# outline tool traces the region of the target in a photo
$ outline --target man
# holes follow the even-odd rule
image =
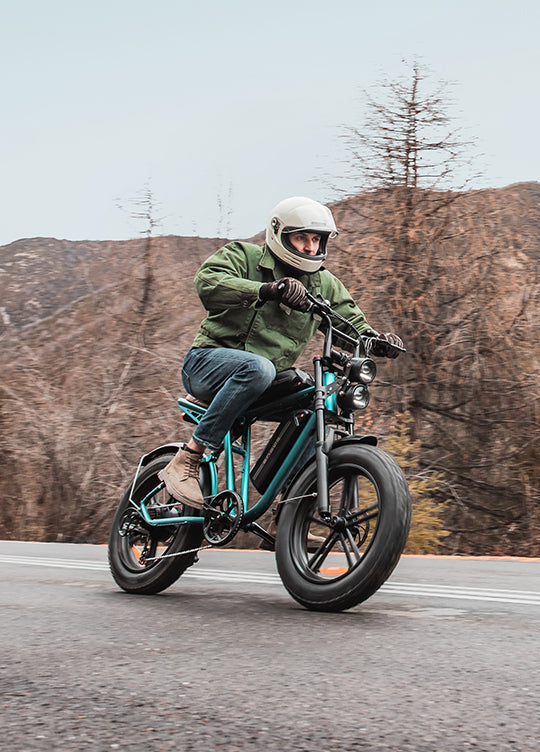
[[[379,337],[373,354],[393,357],[392,344],[402,345],[401,340],[394,334],[377,335],[342,283],[323,266],[327,253],[327,241],[338,234],[331,211],[322,204],[304,197],[293,197],[280,202],[272,211],[267,224],[265,245],[261,247],[238,241],[227,244],[202,264],[195,278],[196,289],[207,313],[193,344],[184,361],[182,372],[183,383],[190,394],[210,405],[189,441],[159,474],[171,496],[191,507],[202,509],[203,500],[198,480],[200,460],[205,449],[218,450],[236,419],[270,386],[277,372],[293,365],[321,323],[308,313],[307,294],[319,295],[330,301],[335,310],[352,323],[362,333],[369,332]]]

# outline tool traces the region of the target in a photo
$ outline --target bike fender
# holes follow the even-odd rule
[[[360,435],[346,436],[339,439],[332,444],[332,449],[342,446],[359,443],[375,446],[378,444],[378,439],[376,436],[367,434],[365,435]]]
[[[168,444],[162,445],[152,450],[147,454],[142,457],[140,462],[140,466],[143,467],[153,460],[157,457],[162,455],[172,453],[170,452],[176,453],[183,444],[183,442],[173,442]]]

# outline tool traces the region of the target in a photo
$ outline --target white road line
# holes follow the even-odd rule
[[[477,600],[540,606],[540,595],[532,592],[530,596],[521,596],[513,597],[510,595],[498,595],[498,591],[492,591],[488,593],[485,591],[462,588],[463,589],[444,589],[440,586],[434,586],[432,590],[427,586],[416,589],[408,584],[403,586],[396,583],[387,583],[379,589],[386,594],[394,594],[425,597],[439,597],[451,599],[472,600]]]
[[[109,568],[107,563],[80,560],[58,559],[26,556],[0,555],[0,563],[25,564],[40,566],[46,566],[60,568],[94,570],[108,570]]]
[[[481,588],[421,583],[388,582],[381,587],[380,592],[390,595],[401,595],[419,597],[437,597],[453,599],[475,600],[540,606],[540,592],[519,590]],[[228,582],[274,585],[282,586],[281,580],[277,574],[271,573],[202,568],[197,567],[187,571],[182,577],[197,579]],[[35,566],[96,571],[109,571],[108,563],[86,560],[75,560],[0,554],[0,564],[31,565]]]

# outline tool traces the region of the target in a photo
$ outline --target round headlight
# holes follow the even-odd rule
[[[338,403],[341,408],[348,411],[363,409],[369,404],[369,392],[367,386],[363,384],[358,384],[338,394]]]
[[[365,384],[371,383],[374,379],[376,375],[376,364],[371,358],[351,358],[351,366],[349,374],[349,379],[354,382],[361,382]]]

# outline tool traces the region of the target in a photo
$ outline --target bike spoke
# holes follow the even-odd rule
[[[307,564],[308,568],[315,572],[319,570],[321,565],[329,554],[333,544],[333,539],[336,539],[333,532],[321,545],[311,558],[309,558]]]
[[[358,505],[358,494],[357,477],[351,474],[344,478],[343,482],[339,512],[342,516],[352,509],[356,508]]]
[[[341,544],[346,557],[349,568],[351,568],[354,566],[354,562],[347,544],[347,542],[343,533],[339,533],[338,537]]]
[[[362,557],[354,538],[349,528],[346,528],[346,534],[350,549],[354,555],[357,563]]]
[[[360,510],[347,513],[347,519],[355,524],[361,524],[377,517],[379,513],[379,505],[378,501]]]

